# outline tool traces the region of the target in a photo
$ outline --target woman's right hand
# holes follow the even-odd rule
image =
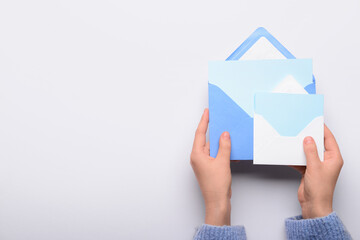
[[[301,183],[298,190],[298,197],[302,210],[302,217],[305,219],[323,217],[329,215],[333,210],[332,205],[335,186],[340,172],[343,165],[343,160],[337,143],[333,135],[326,125],[324,127],[324,141],[325,149],[323,162],[320,161],[317,150],[316,144],[312,137],[306,137],[303,142],[304,151],[306,156],[307,165],[306,167],[294,166],[294,168],[299,171],[302,175]]]

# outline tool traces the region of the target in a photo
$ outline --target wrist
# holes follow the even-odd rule
[[[331,203],[325,202],[320,202],[318,203],[305,203],[301,205],[302,209],[302,215],[303,219],[317,218],[324,217],[328,215],[333,212],[332,205]]]
[[[217,226],[230,225],[231,207],[230,199],[223,199],[225,200],[217,201],[213,201],[205,203],[205,208],[206,212],[205,219],[205,224],[213,225]]]

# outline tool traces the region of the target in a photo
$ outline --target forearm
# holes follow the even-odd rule
[[[205,224],[217,226],[225,226],[223,225],[230,226],[231,224],[230,220],[231,216],[231,204],[230,197],[228,196],[221,197],[215,196],[210,197],[207,193],[205,199]],[[203,192],[204,196],[206,195]]]

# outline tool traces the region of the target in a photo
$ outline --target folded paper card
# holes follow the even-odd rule
[[[263,93],[257,93],[255,96],[254,109],[254,164],[294,165],[306,165],[306,160],[303,148],[303,141],[306,136],[311,136],[315,140],[318,150],[319,156],[321,161],[323,160],[324,144],[324,124],[323,109],[324,99],[323,95],[305,94]]]
[[[216,157],[218,149],[219,139],[222,132],[227,131],[230,133],[232,143],[231,160],[253,160],[253,112],[254,94],[258,92],[280,92],[307,93],[305,87],[312,83],[312,61],[308,59],[289,59],[287,60],[260,60],[238,61],[215,61],[209,62],[209,112],[210,116],[209,127],[210,149],[210,156]]]

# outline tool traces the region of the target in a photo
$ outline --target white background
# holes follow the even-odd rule
[[[196,229],[204,220],[204,208],[201,195],[189,163],[189,158],[195,129],[202,112],[207,105],[207,61],[224,59],[259,26],[265,27],[298,58],[313,58],[318,92],[325,95],[325,121],[337,137],[345,162],[335,193],[334,207],[355,239],[360,238],[358,223],[360,208],[359,107],[360,57],[360,2],[356,0],[333,1],[289,0],[263,1],[257,0],[235,1],[184,0],[96,1],[16,1],[5,0],[0,2],[0,239],[191,239]],[[249,239],[285,239],[284,219],[301,213],[296,197],[299,177],[295,171],[286,167],[252,166],[251,162],[244,162],[233,167],[232,223],[245,225]]]

